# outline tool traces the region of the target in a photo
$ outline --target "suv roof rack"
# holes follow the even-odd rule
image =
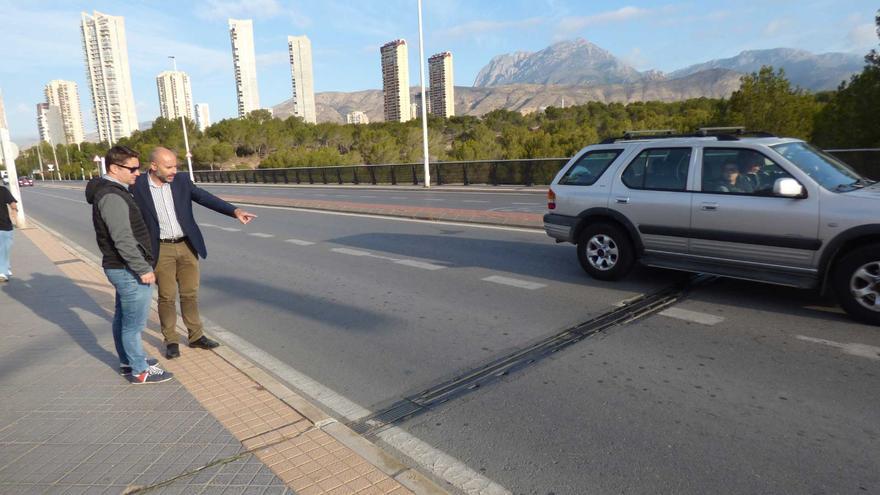
[[[622,136],[607,138],[598,144],[612,144],[618,141],[624,140],[643,139],[659,139],[682,138],[705,137],[713,137],[720,141],[737,141],[742,137],[778,137],[771,133],[763,131],[746,131],[744,127],[740,126],[730,127],[702,127],[697,129],[694,133],[686,134],[675,134],[673,129],[647,130],[632,130],[624,131]]]

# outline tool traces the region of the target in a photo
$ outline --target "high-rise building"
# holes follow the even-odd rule
[[[398,39],[385,44],[380,48],[382,69],[384,104],[384,121],[395,121],[404,122],[410,120],[411,114],[409,83],[408,52],[406,41],[402,39]]]
[[[314,87],[311,44],[309,38],[304,36],[288,36],[288,45],[291,69],[293,104],[293,115],[302,118],[305,122],[316,123],[316,116],[314,94]]]
[[[209,105],[206,103],[196,103],[195,108],[196,122],[200,131],[204,132],[211,124]]]
[[[164,71],[159,74],[156,79],[158,91],[160,111],[160,115],[167,119],[178,119],[183,116],[192,120],[193,118],[191,87],[189,78],[187,74],[181,71]]]
[[[37,115],[37,122],[41,141],[46,141],[54,145],[61,144],[67,144],[66,141],[61,110],[59,106],[53,105],[46,103],[39,103],[36,105]]]
[[[362,111],[353,111],[346,114],[346,124],[368,124],[369,120],[368,116]]]
[[[430,83],[428,109],[431,114],[448,118],[455,115],[454,108],[454,95],[453,58],[451,52],[446,51],[436,54],[429,58],[429,79]]]
[[[77,144],[83,142],[84,138],[84,132],[78,88],[76,83],[72,81],[58,80],[52,80],[45,86],[44,91],[46,102],[50,105],[59,106],[64,129],[65,144]]]
[[[239,117],[244,117],[250,112],[260,108],[253,35],[253,20],[246,20],[228,19],[232,50]]]
[[[95,11],[91,16],[86,13],[81,13],[81,29],[88,81],[93,102],[93,109],[100,140],[114,142],[138,129],[138,125],[131,81],[124,22],[124,18],[120,16],[111,16]]]

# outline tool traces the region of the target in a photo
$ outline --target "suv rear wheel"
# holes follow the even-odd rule
[[[625,276],[631,268],[635,259],[633,245],[624,231],[616,225],[605,223],[598,223],[586,227],[580,236],[577,245],[578,259],[583,269],[593,278],[609,281],[617,280]]]
[[[833,286],[840,305],[854,318],[869,324],[880,326],[880,244],[872,244],[858,248],[847,254],[837,263],[833,277]]]

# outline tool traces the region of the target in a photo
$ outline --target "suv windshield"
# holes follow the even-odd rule
[[[804,142],[794,142],[770,146],[776,151],[825,188],[832,191],[841,192],[852,190],[871,183],[872,182],[863,178],[846,164],[835,157]]]

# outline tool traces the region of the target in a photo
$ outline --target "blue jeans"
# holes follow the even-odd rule
[[[116,290],[115,305],[115,312],[112,327],[114,342],[121,365],[131,366],[133,374],[139,374],[147,369],[146,357],[142,344],[142,335],[148,316],[152,292],[151,285],[141,283],[139,277],[127,269],[116,269],[104,268],[107,277]]]
[[[13,239],[13,231],[0,230],[0,275],[7,275],[10,270],[9,259],[10,261],[10,255]],[[5,208],[5,204],[1,206]]]

